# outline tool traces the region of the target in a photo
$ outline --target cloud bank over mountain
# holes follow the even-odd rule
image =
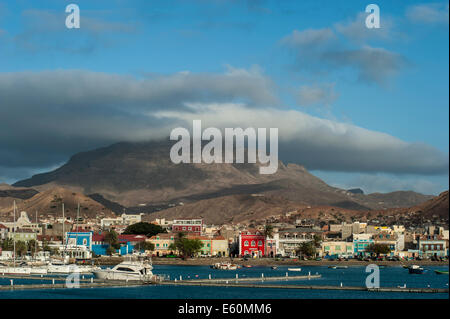
[[[190,128],[194,119],[202,119],[204,128],[211,126],[220,128],[231,127],[279,127],[280,158],[286,161],[300,163],[310,169],[353,172],[381,172],[431,175],[448,173],[448,156],[435,148],[426,144],[406,142],[384,133],[369,130],[350,124],[315,117],[297,110],[277,107],[276,86],[256,67],[250,70],[230,68],[224,74],[205,74],[185,72],[177,74],[143,78],[79,70],[65,70],[34,72],[0,73],[0,95],[4,106],[0,110],[0,167],[10,168],[49,167],[64,160],[73,153],[119,141],[140,141],[167,138],[174,127],[181,126]]]

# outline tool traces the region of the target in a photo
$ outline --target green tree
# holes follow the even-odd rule
[[[114,230],[110,230],[110,231],[105,233],[104,237],[104,241],[112,248],[115,249],[119,249],[120,247],[120,245],[118,241],[118,235]]]
[[[384,244],[370,244],[366,249],[366,251],[372,254],[376,254],[377,258],[380,254],[389,254],[391,250],[390,249],[388,245]]]
[[[116,254],[116,249],[111,246],[109,246],[106,250],[106,254],[110,256],[112,256],[115,252]]]
[[[175,246],[176,248],[180,253],[183,259],[189,258],[191,256],[199,252],[203,246],[203,243],[198,239],[190,239],[186,238],[185,234],[181,232],[180,232],[175,240]]]
[[[12,251],[13,249],[13,239],[9,238],[4,240],[3,240],[1,244],[1,248],[6,251]]]
[[[29,241],[28,240],[27,246],[27,250],[31,252],[32,252],[33,256],[35,254],[39,251],[39,246],[37,245],[37,241],[33,239]]]
[[[145,222],[140,222],[131,225],[127,227],[123,233],[124,234],[142,235],[146,235],[147,237],[151,237],[159,233],[166,233],[167,231],[163,228],[161,226]]]
[[[310,257],[315,256],[316,252],[316,247],[313,240],[308,242],[304,242],[299,244],[298,248],[296,250],[297,254],[299,254]]]
[[[19,256],[25,256],[28,250],[27,244],[23,241],[17,241],[15,246],[16,250],[16,254]]]
[[[322,240],[322,237],[319,235],[315,234],[314,236],[313,243],[314,241],[314,246],[317,248],[319,248],[321,244]]]

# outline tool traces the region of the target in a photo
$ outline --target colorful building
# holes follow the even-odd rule
[[[296,228],[286,229],[278,232],[279,238],[279,253],[285,256],[294,256],[297,254],[296,251],[302,243],[314,241],[315,237],[318,236],[322,239],[324,233],[320,230],[316,230],[311,228],[305,227],[298,227]]]
[[[134,246],[139,242],[145,241],[149,238],[143,235],[126,235],[120,234],[122,235],[118,235],[118,242],[121,247],[115,251],[120,255],[133,254]],[[92,252],[97,255],[107,255],[107,251],[109,244],[105,242],[104,238],[105,236],[101,234],[92,234]]]
[[[175,233],[181,232],[189,234],[197,235],[201,235],[202,234],[203,226],[203,219],[178,219],[173,221],[172,228],[172,232],[177,232]]]
[[[353,234],[353,240],[354,254],[359,256],[363,256],[368,254],[367,249],[370,245],[374,243],[373,236],[372,234]]]
[[[255,230],[246,230],[239,233],[239,255],[242,256],[249,255],[253,257],[261,257],[265,255],[265,237],[261,231]]]
[[[352,257],[354,253],[354,246],[353,242],[337,241],[327,241],[321,243],[321,253],[322,257],[324,257],[328,256],[338,258],[338,257],[347,258]]]
[[[8,238],[13,239],[15,239],[16,242],[19,241],[27,242],[31,240],[36,240],[37,238],[37,233],[30,229],[16,229],[16,231],[14,232],[9,232],[8,234]]]
[[[160,233],[146,240],[149,242],[153,243],[155,248],[154,247],[153,255],[158,257],[160,256],[164,256],[172,253],[176,253],[176,250],[170,249],[171,245],[175,243],[175,235],[172,233]]]
[[[448,256],[448,241],[444,239],[442,235],[421,235],[418,239],[418,248],[420,256],[427,257],[443,257]]]

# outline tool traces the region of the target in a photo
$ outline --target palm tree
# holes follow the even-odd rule
[[[267,255],[267,238],[272,238],[273,236],[273,226],[269,224],[266,224],[264,228],[263,232],[265,239],[265,252]]]

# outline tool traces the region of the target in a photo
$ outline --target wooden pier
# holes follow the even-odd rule
[[[182,280],[177,279],[171,280],[161,280],[150,282],[128,281],[130,282],[118,281],[103,281],[90,278],[83,279],[81,274],[76,288],[69,287],[66,283],[66,277],[53,277],[45,276],[41,277],[39,276],[1,276],[0,278],[8,279],[12,280],[11,285],[0,285],[0,291],[4,291],[40,289],[63,289],[92,288],[121,287],[136,287],[148,285],[183,286],[216,287],[262,288],[275,289],[292,289],[315,290],[337,290],[379,292],[424,293],[449,293],[449,289],[427,288],[409,288],[389,287],[371,288],[352,286],[347,286],[311,285],[294,285],[282,284],[283,281],[316,279],[321,277],[321,275],[288,276],[272,277],[247,277],[195,279]],[[39,284],[15,284],[14,279],[26,279],[51,281],[51,283]],[[278,283],[268,284],[267,282],[280,282]]]
[[[241,282],[248,282],[281,281],[304,280],[316,279],[321,278],[321,275],[317,274],[313,275],[289,276],[272,276],[266,277],[262,275],[261,277],[240,277],[236,276],[235,278],[217,278],[201,279],[197,279],[181,280],[181,282],[189,282],[201,283],[205,282],[224,283],[232,282],[236,283]],[[180,282],[178,279],[177,282]]]
[[[197,286],[231,287],[250,288],[259,288],[282,289],[326,290],[344,290],[357,291],[380,292],[391,292],[414,293],[449,293],[449,289],[431,288],[403,288],[389,287],[371,288],[352,286],[337,286],[315,285],[290,285],[268,284],[241,284],[237,283],[233,280],[229,280],[228,283],[222,283],[202,281],[193,281],[171,282],[165,281],[156,284],[161,285],[174,285]]]

